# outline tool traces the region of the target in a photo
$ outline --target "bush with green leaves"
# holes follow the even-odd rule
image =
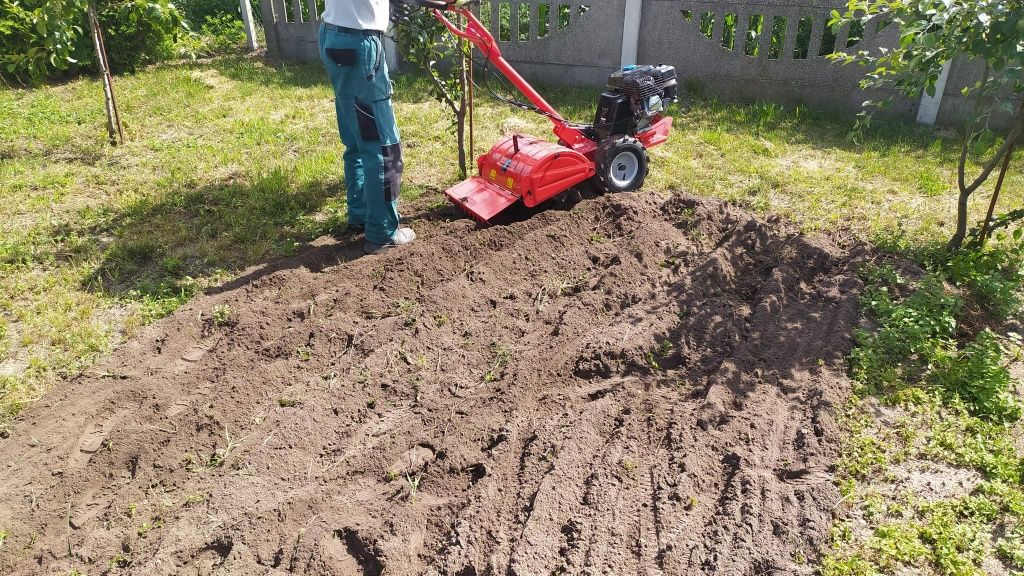
[[[205,57],[242,51],[246,48],[246,35],[242,21],[236,16],[224,14],[217,16],[212,16],[206,20],[197,32],[189,32],[180,39],[176,47],[180,55],[189,58]]]
[[[180,0],[177,4],[185,19],[193,29],[198,29],[211,18],[219,18],[225,16],[233,16],[237,19],[240,15],[240,4],[238,0]]]
[[[36,80],[82,69],[94,71],[96,67],[95,51],[86,14],[87,0],[0,0],[0,73],[19,82]],[[171,0],[94,0],[112,69],[116,72],[132,71],[142,66],[172,56],[173,43],[183,24],[180,14]]]
[[[114,73],[133,72],[143,66],[174,57],[174,43],[183,29],[180,11],[168,0],[95,0],[100,22],[103,29],[106,47],[111,69]],[[79,61],[91,69],[96,61],[92,42],[79,42],[83,49]]]

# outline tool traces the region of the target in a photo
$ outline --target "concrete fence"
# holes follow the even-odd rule
[[[910,100],[888,91],[864,92],[859,85],[866,71],[858,65],[843,66],[826,58],[832,52],[850,50],[877,50],[895,45],[899,38],[895,26],[845,26],[834,33],[827,24],[832,10],[843,8],[843,0],[591,0],[587,2],[556,0],[485,1],[478,8],[479,15],[499,41],[504,55],[527,79],[601,87],[615,68],[631,63],[670,64],[677,68],[681,84],[689,90],[728,99],[760,100],[850,112],[859,111],[864,100],[892,98],[891,114],[930,123],[958,124],[971,108],[959,91],[979,79],[981,67],[968,61],[953,61],[936,97]],[[317,60],[318,21],[323,2],[316,0],[260,0],[270,56],[301,61]]]

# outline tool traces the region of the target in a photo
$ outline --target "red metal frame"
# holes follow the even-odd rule
[[[554,125],[554,133],[567,147],[584,154],[591,154],[596,148],[597,144],[585,136],[582,131],[573,127],[505,60],[497,43],[493,36],[470,9],[453,7],[449,10],[466,18],[467,25],[463,30],[449,20],[440,10],[434,9],[432,14],[447,27],[450,32],[458,37],[472,42],[496,68],[504,74],[515,87],[519,90],[538,108],[545,113]]]

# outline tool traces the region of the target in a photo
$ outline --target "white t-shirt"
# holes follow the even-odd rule
[[[386,31],[389,21],[389,0],[325,0],[325,10],[321,18],[325,22],[339,26],[362,30]]]

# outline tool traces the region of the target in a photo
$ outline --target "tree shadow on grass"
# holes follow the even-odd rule
[[[171,190],[158,199],[141,199],[104,219],[102,225],[71,233],[93,236],[103,252],[99,266],[82,282],[85,289],[140,304],[144,315],[151,318],[165,315],[198,291],[240,270],[300,251],[311,240],[326,234],[341,234],[346,225],[343,207],[337,199],[342,186],[338,181],[295,182],[289,173],[281,169],[275,169],[246,179],[228,178],[191,189]]]

